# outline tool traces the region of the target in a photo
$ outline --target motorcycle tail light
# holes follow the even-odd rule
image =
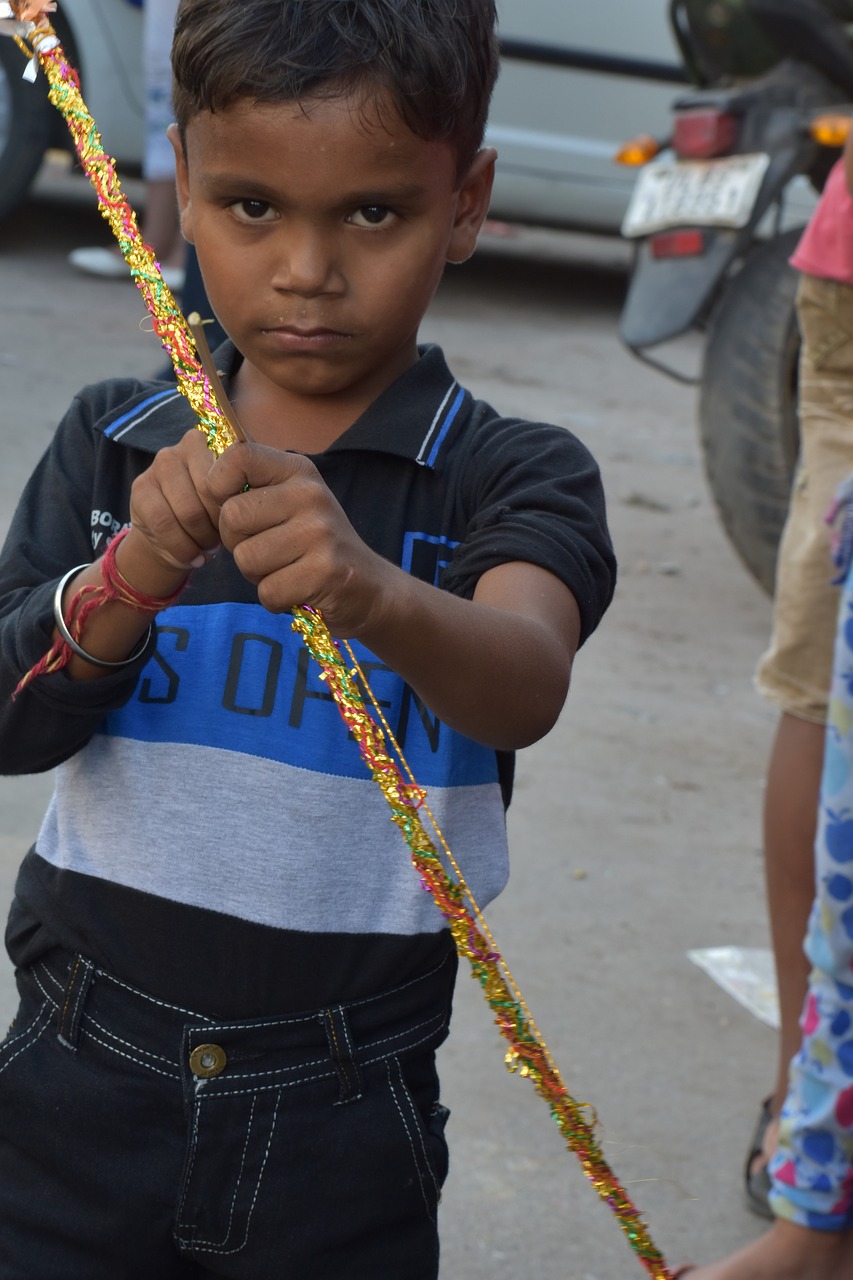
[[[820,144],[829,147],[842,147],[845,143],[853,125],[853,120],[848,114],[828,112],[819,114],[812,119],[809,128],[810,136]]]
[[[686,229],[656,235],[650,238],[649,246],[652,257],[656,259],[695,256],[701,255],[704,250],[704,235],[702,231],[697,229]]]
[[[683,158],[705,159],[727,154],[734,146],[738,130],[738,117],[716,110],[697,108],[676,115],[672,145],[677,155]]]

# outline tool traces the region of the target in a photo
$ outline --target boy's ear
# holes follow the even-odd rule
[[[488,212],[493,182],[497,153],[494,148],[483,148],[477,154],[463,179],[457,195],[456,214],[447,253],[447,261],[455,265],[465,261],[474,253],[479,232]]]
[[[167,128],[167,133],[175,154],[176,180],[177,195],[180,217],[181,231],[185,240],[192,244],[192,222],[186,154],[177,124],[173,123]]]

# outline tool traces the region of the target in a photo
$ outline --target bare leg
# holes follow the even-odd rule
[[[143,223],[143,233],[161,265],[182,266],[185,259],[186,245],[181,234],[175,184],[173,179],[147,181],[145,191],[145,211]]]
[[[810,966],[802,948],[814,896],[814,846],[826,726],[782,713],[768,767],[764,812],[765,872],[772,941],[779,989],[780,1023],[777,1075],[774,1087],[772,1109],[777,1118],[787,1093],[789,1062],[799,1048],[801,1036],[799,1022],[806,993]],[[775,1121],[766,1134],[765,1149],[768,1156],[775,1150],[777,1125]]]
[[[853,1231],[827,1232],[814,1230],[778,1219],[768,1233],[725,1260],[687,1271],[684,1280],[849,1280],[853,1272]]]

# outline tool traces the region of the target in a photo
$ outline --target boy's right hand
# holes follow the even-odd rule
[[[204,482],[216,456],[207,447],[204,433],[192,427],[178,444],[159,450],[149,468],[133,482],[130,501],[130,514],[137,554],[143,550],[158,565],[172,573],[179,571],[184,577],[191,568],[198,567],[220,547],[219,509],[208,494]]]
[[[192,568],[200,567],[221,544],[218,528],[219,509],[212,498],[199,496],[214,459],[201,432],[193,427],[176,446],[163,448],[156,454],[149,468],[133,482],[130,499],[131,529],[116,548],[116,565],[122,577],[139,593],[152,597],[155,603],[166,603],[181,587]],[[103,664],[121,663],[134,651],[149,624],[149,616],[119,599],[103,601],[87,620],[82,643],[94,662],[73,653],[65,670],[72,679],[92,680],[104,674]],[[82,587],[99,588],[103,582],[101,561],[83,567],[66,587],[63,607]]]

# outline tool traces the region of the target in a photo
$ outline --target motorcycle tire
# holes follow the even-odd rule
[[[800,342],[795,309],[798,274],[788,263],[801,233],[799,228],[757,245],[726,287],[710,319],[701,378],[699,410],[700,434],[706,475],[723,528],[747,569],[767,593],[773,595],[777,550],[787,512],[799,444],[797,385]]]
[[[35,83],[22,79],[27,60],[12,39],[0,35],[0,218],[7,216],[24,200],[41,163],[50,141],[54,111],[47,98],[47,88],[44,76],[39,74]]]

